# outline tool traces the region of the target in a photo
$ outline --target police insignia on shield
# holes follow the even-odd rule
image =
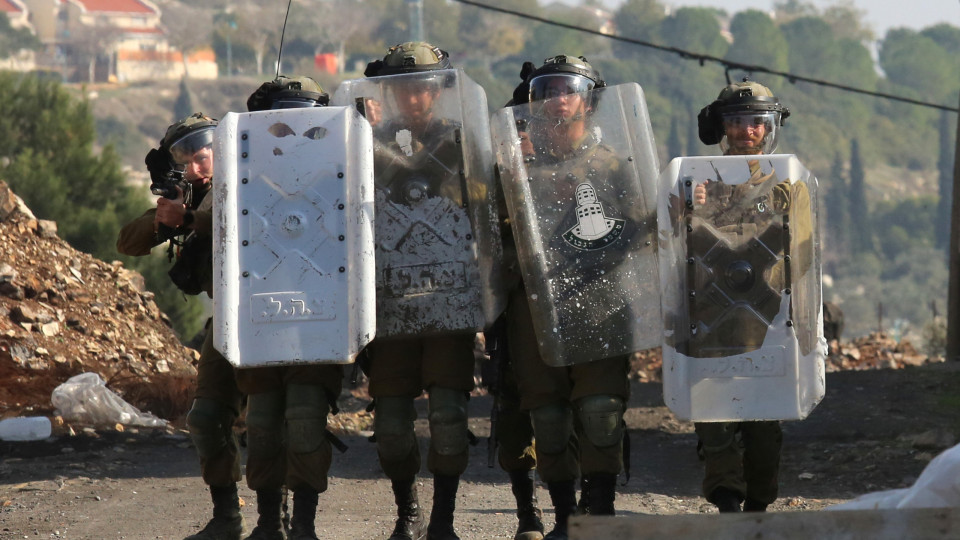
[[[597,198],[596,191],[590,183],[584,183],[577,186],[576,195],[577,202],[576,213],[578,224],[561,235],[566,242],[577,249],[586,250],[603,249],[617,240],[623,232],[625,220],[621,219],[610,218],[604,215],[603,207]]]

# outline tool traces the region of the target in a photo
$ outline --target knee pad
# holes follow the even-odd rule
[[[565,450],[573,433],[573,416],[570,407],[565,404],[556,403],[535,408],[531,410],[531,420],[533,425],[537,451],[547,454],[559,454]]]
[[[289,449],[295,453],[307,453],[317,450],[325,441],[326,422],[329,406],[324,388],[319,385],[295,384],[288,384],[286,388],[286,402],[287,440]]]
[[[190,436],[201,458],[211,458],[216,456],[229,446],[234,445],[232,429],[235,417],[232,411],[227,407],[214,400],[205,398],[196,398],[186,418]]]
[[[406,457],[411,451],[416,443],[413,421],[417,418],[412,398],[406,397],[381,397],[376,399],[374,427],[378,451],[382,459],[386,461],[399,461]]]
[[[448,456],[458,455],[466,451],[468,446],[467,405],[467,395],[464,391],[437,387],[430,387],[429,392],[429,423],[431,435],[431,446],[439,455]]]
[[[578,399],[576,405],[584,436],[590,443],[599,448],[614,446],[622,442],[623,432],[623,423],[622,416],[624,408],[624,403],[621,397],[610,395],[592,395]]]
[[[275,456],[281,451],[284,420],[283,416],[284,400],[281,392],[267,392],[259,394],[252,394],[248,396],[246,419],[247,433],[247,443],[249,455],[254,458],[270,458]]]

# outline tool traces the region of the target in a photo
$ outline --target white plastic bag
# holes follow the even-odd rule
[[[84,373],[72,377],[54,389],[51,398],[52,403],[57,409],[57,413],[65,419],[92,425],[119,424],[149,427],[164,427],[167,422],[149,413],[143,413],[106,387],[104,382],[97,373]]]
[[[927,465],[920,476],[910,488],[868,493],[848,502],[828,507],[829,510],[891,509],[902,508],[927,508],[960,507],[960,443],[940,454]]]

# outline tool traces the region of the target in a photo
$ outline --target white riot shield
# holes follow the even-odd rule
[[[376,200],[377,334],[379,338],[420,336],[481,330],[493,322],[506,304],[500,277],[501,248],[497,221],[492,158],[485,95],[482,88],[458,70],[452,69],[363,79],[342,82],[333,99],[333,104],[357,107],[373,125],[374,137]]]
[[[351,108],[324,107],[289,109],[238,114],[229,112],[220,122],[215,133],[214,230],[214,345],[231,363],[241,368],[277,364],[350,363],[375,334],[372,135],[369,124]]]
[[[541,356],[548,365],[560,366],[593,361],[658,346],[660,339],[660,309],[656,243],[656,187],[658,164],[652,130],[641,87],[632,83],[597,90],[579,95],[590,103],[593,110],[586,112],[580,136],[542,112],[556,99],[502,109],[493,115],[492,130],[501,178],[511,222],[524,284]]]
[[[697,421],[781,420],[804,419],[824,395],[826,342],[823,337],[816,178],[792,155],[677,158],[661,174],[659,210],[661,279],[664,298],[663,385],[666,405],[680,418]],[[702,186],[705,202],[698,202],[698,186]]]

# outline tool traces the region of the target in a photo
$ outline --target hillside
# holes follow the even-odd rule
[[[51,390],[71,376],[85,372],[98,373],[108,386],[135,406],[164,418],[175,419],[183,415],[190,402],[197,352],[183,346],[173,332],[165,315],[157,308],[151,292],[145,291],[142,276],[125,268],[119,262],[107,263],[73,249],[56,235],[56,222],[37,219],[4,182],[0,181],[0,360],[0,418],[22,415],[49,415],[54,411],[50,401]]]

